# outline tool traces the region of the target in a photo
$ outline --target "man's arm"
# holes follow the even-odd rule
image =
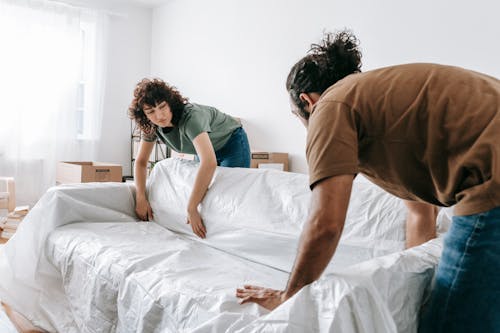
[[[436,237],[436,220],[438,212],[438,208],[435,206],[427,203],[412,201],[405,201],[404,202],[408,210],[408,213],[406,223],[406,247],[408,248],[416,246],[426,242]]]
[[[344,226],[354,175],[341,175],[322,180],[313,188],[311,200],[311,211],[307,222],[302,232],[297,256],[286,289],[282,291],[248,285],[238,289],[236,295],[241,299],[240,303],[254,302],[268,309],[273,309],[291,297],[303,287],[318,279],[330,261],[336,249]]]

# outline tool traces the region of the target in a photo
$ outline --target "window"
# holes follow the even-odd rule
[[[80,21],[80,37],[81,41],[80,46],[80,71],[77,92],[76,118],[77,138],[81,140],[92,139],[92,125],[94,122],[95,113],[90,109],[92,108],[95,88],[95,78],[96,64],[95,60],[96,48],[96,23],[88,21]]]

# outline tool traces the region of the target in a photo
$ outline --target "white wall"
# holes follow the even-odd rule
[[[327,1],[323,0],[171,0],[166,4],[153,10],[151,73],[177,86],[182,93],[194,101],[215,106],[224,112],[243,118],[253,149],[290,152],[292,171],[307,172],[305,157],[305,130],[290,113],[287,95],[284,86],[286,77],[291,66],[305,54],[311,43],[319,42],[323,31],[332,31],[346,27],[351,28],[362,42],[364,71],[382,66],[408,62],[434,62],[457,65],[500,77],[500,19],[500,3],[492,0],[422,0],[418,1],[380,0]]]
[[[123,175],[131,175],[130,120],[126,114],[133,95],[133,90],[137,82],[142,78],[149,75],[150,69],[151,34],[151,9],[133,7],[127,10],[124,16],[110,16],[109,54],[107,70],[107,78],[104,105],[103,123],[101,140],[102,144],[98,153],[98,160],[107,162],[118,163],[123,166]]]

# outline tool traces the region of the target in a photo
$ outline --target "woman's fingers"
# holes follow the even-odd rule
[[[197,232],[198,230],[197,235],[201,238],[205,238],[206,234],[206,232],[199,224],[197,227]]]
[[[195,234],[201,238],[205,238],[206,236],[206,228],[201,218],[197,212],[195,213],[197,214],[188,215],[186,222],[187,224],[191,224],[192,229]]]
[[[204,221],[200,221],[200,229],[204,232],[202,233],[206,234],[206,228],[203,222]]]
[[[206,234],[206,230],[205,232],[203,225],[197,224],[196,227],[196,231],[195,233],[201,238],[205,238]]]
[[[198,237],[203,238],[204,238],[204,234],[202,230],[201,229],[197,224],[193,223],[188,219],[187,219],[186,223],[191,225],[194,234],[195,233]]]
[[[143,221],[147,219],[147,213],[145,214],[141,212],[136,212],[136,216],[141,220]]]

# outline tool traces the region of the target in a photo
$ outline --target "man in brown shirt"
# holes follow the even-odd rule
[[[424,310],[419,328],[421,332],[500,332],[500,240],[500,81],[487,75],[455,67],[432,64],[410,64],[388,67],[362,73],[357,39],[347,30],[334,35],[327,35],[322,45],[313,45],[312,51],[292,68],[287,81],[293,111],[308,128],[306,153],[310,171],[310,185],[312,192],[310,217],[303,231],[296,261],[285,292],[250,285],[236,291],[242,302],[255,302],[271,310],[288,299],[304,286],[318,279],[334,253],[344,225],[353,179],[360,172],[387,191],[405,200],[411,216],[417,216],[408,227],[412,245],[419,244],[435,235],[435,206],[455,206],[455,217],[444,242],[443,251],[430,301]]]

